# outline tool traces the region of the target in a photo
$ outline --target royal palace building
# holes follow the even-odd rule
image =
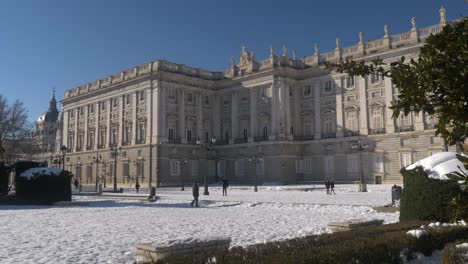
[[[115,175],[120,187],[131,186],[137,179],[144,186],[172,186],[204,179],[206,173],[210,183],[226,177],[231,182],[240,184],[267,183],[289,184],[318,181],[328,178],[344,182],[360,181],[361,174],[366,183],[401,183],[400,168],[434,153],[445,150],[444,142],[434,134],[434,126],[438,120],[418,112],[392,119],[391,101],[397,98],[399,92],[390,79],[375,74],[362,78],[327,71],[323,65],[327,62],[337,62],[348,59],[370,61],[380,57],[386,62],[392,62],[404,56],[408,59],[417,58],[421,47],[429,35],[440,31],[447,24],[443,7],[440,11],[440,22],[433,26],[418,28],[413,17],[411,31],[392,35],[388,26],[384,27],[382,38],[366,42],[363,34],[359,32],[359,43],[349,47],[342,47],[338,38],[334,50],[322,53],[316,44],[314,55],[298,58],[294,50],[291,55],[285,46],[278,56],[272,46],[269,58],[257,60],[254,52],[242,47],[238,62],[231,58],[231,67],[221,73],[160,60],[156,60],[66,91],[64,96],[55,146],[58,157],[64,157],[64,166],[85,184],[112,183]]]

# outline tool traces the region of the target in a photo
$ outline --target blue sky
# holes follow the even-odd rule
[[[267,58],[271,43],[275,46],[277,55],[281,53],[281,45],[287,45],[290,51],[296,49],[299,57],[313,55],[313,43],[318,43],[322,52],[335,48],[335,37],[341,38],[344,47],[358,42],[358,32],[363,31],[367,40],[383,37],[383,24],[389,24],[391,35],[411,29],[410,17],[416,16],[418,28],[438,23],[439,19],[438,11],[441,6],[446,7],[448,20],[468,15],[468,4],[463,0],[408,0],[378,1],[374,0],[338,1],[266,1],[260,0],[252,1],[202,1],[98,0],[29,0],[1,0],[0,5],[0,93],[10,100],[21,99],[27,107],[31,121],[47,109],[52,87],[56,87],[58,100],[62,99],[64,91],[152,60],[162,59],[210,70],[222,70],[229,67],[231,56],[238,57],[243,42],[249,50],[254,50],[258,59]]]

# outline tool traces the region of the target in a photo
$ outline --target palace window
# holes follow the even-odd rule
[[[99,131],[99,135],[98,142],[99,146],[104,146],[106,138],[106,128],[101,128]]]
[[[137,137],[137,142],[138,144],[142,144],[145,143],[145,139],[146,135],[145,132],[146,124],[145,122],[141,122],[138,124]]]
[[[118,141],[117,140],[118,133],[118,129],[117,127],[113,127],[111,131],[112,132],[111,135],[111,142],[110,142],[112,146],[116,146]]]
[[[408,166],[412,164],[412,154],[409,152],[405,153],[400,153],[401,168],[406,168]]]
[[[136,174],[138,178],[140,178],[141,182],[144,178],[144,164],[143,160],[138,160],[138,162],[136,164],[136,173],[138,174]]]
[[[268,129],[265,125],[263,128],[263,134],[262,132],[263,139],[267,139],[268,137]]]
[[[384,158],[383,154],[377,153],[375,157],[374,155],[374,172],[383,173],[384,171]]]
[[[311,88],[310,84],[306,84],[308,85],[305,85],[304,90],[304,95],[306,95],[306,96],[311,94]]]
[[[356,111],[347,111],[345,114],[345,125],[347,130],[352,133],[358,131],[358,112]]]
[[[180,171],[179,160],[173,159],[171,159],[171,176],[178,176],[180,175]]]
[[[90,104],[89,107],[89,109],[90,113],[94,113],[94,104]]]
[[[238,176],[244,176],[245,174],[245,160],[243,159],[237,159],[239,160],[235,160],[235,175]]]
[[[123,166],[122,169],[123,169],[122,172],[122,176],[127,178],[130,177],[130,169],[129,162],[123,162],[122,165]]]
[[[104,102],[100,102],[101,108],[101,110],[105,110],[106,108],[106,103]]]
[[[372,84],[380,82],[381,78],[380,73],[376,72],[375,72],[371,74],[371,82]]]
[[[354,77],[350,76],[347,76],[346,79],[346,86],[347,88],[354,87],[355,84]]]
[[[168,99],[174,101],[175,101],[176,98],[175,91],[174,89],[168,89]]]
[[[89,148],[93,148],[95,139],[95,135],[94,130],[90,130],[88,136],[88,142],[87,144]]]
[[[187,130],[187,141],[190,142],[192,141],[192,130]]]
[[[204,96],[204,103],[205,105],[209,105],[209,96]]]
[[[376,108],[372,109],[372,114],[371,125],[372,129],[383,129],[383,109],[381,108]]]
[[[352,155],[347,155],[347,172],[351,173],[355,173],[359,172],[359,171],[358,167],[359,169],[358,162],[359,164],[358,155],[354,154],[350,154]]]
[[[193,98],[192,93],[188,93],[186,94],[187,98],[187,102],[189,103],[192,103],[193,102]]]
[[[248,139],[248,130],[247,129],[243,129],[243,139],[246,140]]]
[[[324,89],[324,90],[326,93],[331,92],[332,88],[332,81],[330,80],[326,81],[325,80]]]
[[[173,128],[168,128],[168,139],[173,140],[175,135],[175,129]]]
[[[131,136],[132,124],[126,124],[124,132],[124,141],[125,145],[127,145],[131,144]]]
[[[145,98],[144,90],[142,90],[137,93],[139,98],[139,101],[142,102],[146,99]]]
[[[118,98],[113,98],[112,102],[113,100],[113,107],[116,108],[118,104]]]

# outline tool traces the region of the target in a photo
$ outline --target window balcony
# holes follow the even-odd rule
[[[247,143],[248,141],[248,139],[242,138],[238,138],[234,139],[234,144],[238,144]]]
[[[386,132],[385,128],[374,128],[376,129],[371,129],[369,130],[369,134],[373,134],[371,135],[378,134],[385,134]]]
[[[412,125],[410,126],[401,126],[397,127],[397,131],[400,132],[407,132],[414,131],[414,127]]]
[[[308,135],[306,136],[294,136],[294,140],[297,141],[302,141],[313,140],[314,138],[314,136],[312,135]]]
[[[168,143],[173,144],[181,144],[181,138],[169,138],[168,141]]]
[[[129,141],[124,141],[123,143],[122,141],[122,146],[127,146],[131,145],[131,142]]]
[[[268,137],[266,136],[262,136],[258,137],[254,137],[254,142],[268,141]]]
[[[346,137],[350,137],[359,136],[359,132],[353,131],[345,131],[344,136]]]
[[[136,142],[136,144],[145,144],[146,140],[145,142],[145,139],[137,139]]]
[[[321,139],[336,138],[336,133],[322,133],[321,137],[323,138]]]
[[[97,149],[103,149],[104,148],[104,144],[98,144],[97,147]]]
[[[92,146],[87,146],[86,145],[85,150],[90,151],[90,150],[94,150],[94,145],[90,145]]]

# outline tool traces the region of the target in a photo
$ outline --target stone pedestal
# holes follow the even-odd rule
[[[185,256],[204,252],[223,251],[228,250],[231,240],[230,238],[216,237],[211,237],[202,240],[200,239],[194,239],[182,241],[173,241],[146,243],[141,243],[136,245],[137,262],[145,262],[159,260],[169,256]]]
[[[333,232],[342,231],[346,231],[354,229],[361,227],[382,225],[384,221],[385,220],[375,219],[353,219],[343,222],[333,222],[328,224],[328,228]]]

